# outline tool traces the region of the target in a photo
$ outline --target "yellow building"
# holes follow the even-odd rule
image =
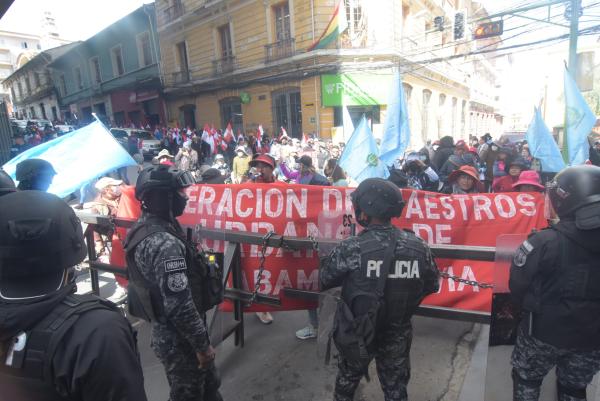
[[[309,50],[326,29],[335,12],[338,0],[156,0],[160,47],[162,57],[161,68],[170,124],[201,127],[206,123],[223,128],[231,121],[236,131],[254,132],[260,123],[269,134],[277,134],[283,125],[291,136],[300,137],[303,132],[342,140],[342,104],[347,105],[354,121],[364,114],[371,120],[376,137],[380,135],[393,76],[392,67],[402,70],[407,95],[414,147],[442,136],[468,137],[469,93],[468,71],[456,67],[450,62],[420,65],[414,61],[456,53],[461,44],[447,45],[452,29],[446,22],[444,32],[432,32],[434,15],[450,15],[466,5],[467,0],[345,0],[340,8],[340,17],[347,21],[348,28],[337,40],[322,49]]]

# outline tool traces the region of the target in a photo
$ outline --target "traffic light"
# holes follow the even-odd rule
[[[502,35],[503,33],[503,20],[496,21],[484,23],[479,24],[476,28],[473,35],[473,39],[482,39]]]
[[[453,30],[454,40],[460,40],[464,38],[465,30],[465,13],[463,12],[457,12],[454,16],[454,23]]]

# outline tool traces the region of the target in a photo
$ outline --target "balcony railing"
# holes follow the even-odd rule
[[[174,1],[173,5],[165,9],[163,13],[163,18],[164,24],[170,23],[171,22],[180,17],[184,14],[184,9],[183,5],[180,0],[175,0],[177,1]]]
[[[230,73],[236,68],[236,61],[235,56],[229,55],[223,58],[213,61],[213,76],[217,76],[225,74]]]
[[[185,70],[183,71],[179,71],[172,74],[172,77],[173,83],[177,84],[186,83],[190,81],[190,72],[189,70]]]
[[[265,62],[267,63],[286,58],[293,56],[295,53],[295,38],[286,38],[265,46]]]

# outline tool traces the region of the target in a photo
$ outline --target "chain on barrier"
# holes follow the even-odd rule
[[[262,237],[262,244],[260,252],[260,258],[259,269],[257,279],[255,285],[254,291],[251,298],[248,303],[248,306],[252,305],[256,300],[261,285],[263,274],[265,268],[264,265],[266,258],[266,250],[268,246],[269,239],[276,233],[274,231],[270,231]]]
[[[450,279],[456,282],[459,282],[468,285],[481,288],[483,289],[487,289],[494,288],[494,285],[492,284],[481,282],[481,283],[473,280],[469,280],[458,277],[450,274],[444,271],[440,271],[439,274],[441,277]]]

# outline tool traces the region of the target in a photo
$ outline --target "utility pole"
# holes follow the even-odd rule
[[[581,0],[570,0],[570,25],[569,48],[568,71],[574,80],[576,80],[577,70],[577,47],[579,24],[579,20],[581,9]],[[569,133],[567,131],[567,114],[568,112],[565,105],[565,113],[563,133],[562,153],[566,163],[568,163],[569,158],[569,154],[567,137]]]

